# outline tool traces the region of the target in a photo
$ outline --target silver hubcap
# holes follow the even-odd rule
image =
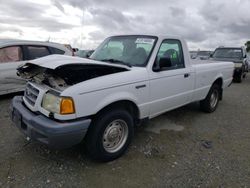
[[[211,96],[210,100],[210,104],[213,109],[217,104],[218,100],[218,98],[219,94],[217,90],[214,90]]]
[[[103,146],[106,151],[110,153],[112,153],[116,152],[121,149],[124,145],[127,139],[128,135],[128,127],[126,122],[120,119],[119,119],[111,122],[106,128],[103,135]]]

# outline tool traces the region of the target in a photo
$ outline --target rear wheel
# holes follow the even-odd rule
[[[216,84],[214,84],[210,89],[208,94],[204,100],[200,101],[200,106],[203,111],[210,113],[215,111],[218,105],[220,98],[220,86]]]
[[[128,111],[121,109],[114,109],[110,111],[107,111],[98,115],[91,125],[88,132],[86,136],[86,145],[87,151],[91,158],[101,161],[110,161],[115,159],[121,156],[125,152],[129,145],[132,139],[134,132],[134,122],[132,117]]]

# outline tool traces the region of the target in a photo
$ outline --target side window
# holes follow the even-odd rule
[[[53,47],[49,47],[51,52],[51,54],[65,54],[65,52],[64,51]]]
[[[12,47],[8,47],[2,48],[0,50],[0,63],[12,62],[21,61],[23,60],[23,56],[21,47],[17,46],[10,46]]]
[[[166,70],[173,69],[185,68],[182,48],[181,42],[179,40],[171,39],[166,39],[168,40],[164,40],[161,45],[156,58],[154,66],[159,66],[160,62],[164,62],[168,63],[168,65],[163,67],[167,67]],[[166,60],[167,58],[168,62],[167,61],[163,61],[161,60]]]
[[[31,60],[42,57],[49,55],[50,55],[49,51],[48,51],[47,47],[43,46],[27,46],[28,55],[28,59],[26,60]]]

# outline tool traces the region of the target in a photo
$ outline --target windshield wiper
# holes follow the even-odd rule
[[[128,63],[124,62],[120,60],[114,59],[103,59],[99,61],[102,61],[111,63],[115,63],[125,65],[129,67],[133,67]]]

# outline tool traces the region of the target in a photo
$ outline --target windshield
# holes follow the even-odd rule
[[[149,36],[134,36],[130,35],[132,36],[117,36],[111,37],[105,40],[95,51],[90,57],[90,59],[102,61],[111,62],[110,63],[125,64],[129,66],[139,66],[143,67],[146,66],[153,49],[154,46],[157,40],[157,37]]]
[[[216,49],[213,55],[214,58],[232,58],[239,59],[243,57],[242,50],[241,48],[218,48],[220,49]]]

